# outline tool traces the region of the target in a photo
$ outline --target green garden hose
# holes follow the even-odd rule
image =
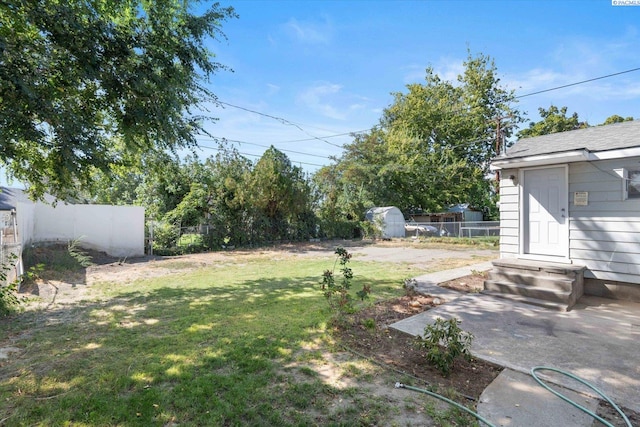
[[[568,398],[545,384],[536,374],[537,371],[543,371],[541,370],[552,371],[564,375],[579,382],[594,391],[611,405],[623,419],[628,427],[633,427],[629,419],[613,401],[601,391],[591,384],[584,380],[572,374],[562,370],[548,367],[539,366],[531,368],[531,374],[536,381],[543,387],[565,401],[596,419],[608,427],[614,427],[614,426],[593,412]]]
[[[423,389],[411,386],[398,382],[396,382],[395,387],[398,388],[404,388],[415,391],[424,393],[436,398],[444,401],[470,414],[479,420],[491,427],[497,427],[475,412],[464,406],[456,402],[436,393]]]
[[[536,381],[543,387],[562,399],[584,412],[608,427],[616,427],[593,412],[575,402],[558,392],[552,389],[543,382],[536,374],[535,372],[544,370],[556,372],[569,377],[579,382],[588,387],[608,402],[622,417],[628,427],[633,427],[627,416],[622,411],[611,399],[593,385],[582,379],[570,373],[558,369],[547,367],[539,366],[531,369],[531,374]],[[444,401],[468,413],[485,424],[491,427],[496,427],[496,426],[475,412],[464,406],[439,394],[423,389],[407,385],[397,382],[395,385],[396,388],[404,388],[423,393]]]

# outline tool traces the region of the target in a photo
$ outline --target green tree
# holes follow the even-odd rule
[[[252,162],[238,153],[235,149],[224,149],[213,158],[206,159],[205,166],[212,171],[211,176],[212,180],[208,183],[211,196],[209,204],[210,208],[207,221],[212,227],[210,233],[211,247],[218,247],[223,244],[242,245],[252,243],[250,239],[251,221],[248,215],[249,208],[245,205],[243,197],[243,190],[247,185],[245,181],[250,175],[252,168]]]
[[[362,216],[366,207],[394,205],[406,213],[415,207],[430,211],[438,211],[452,204],[464,202],[479,207],[486,207],[495,211],[495,191],[488,177],[490,160],[497,154],[496,145],[498,120],[516,123],[521,121],[519,111],[511,106],[515,101],[514,93],[502,88],[494,62],[487,55],[469,55],[464,63],[465,71],[458,78],[456,83],[444,80],[431,68],[427,68],[425,82],[407,85],[407,91],[394,93],[394,102],[383,112],[379,127],[366,134],[357,135],[334,165],[320,170],[316,177],[319,187],[323,192],[323,203],[332,202],[334,216],[339,216],[338,211],[347,214],[352,205],[361,210],[358,214]],[[351,204],[339,201],[344,189],[350,197]],[[510,137],[510,127],[502,127],[501,136]]]
[[[177,207],[191,188],[191,184],[196,180],[190,175],[191,165],[197,163],[197,159],[189,158],[182,160],[176,155],[155,152],[145,157],[139,171],[142,175],[142,182],[137,186],[135,203],[145,207],[145,213],[148,219],[157,220],[162,220],[165,215]]]
[[[631,116],[625,118],[621,116],[615,114],[613,115],[608,117],[602,124],[603,125],[607,125],[617,123],[621,123],[627,121],[634,121],[633,117],[629,117]]]
[[[256,226],[254,229],[260,229],[267,232],[267,237],[271,239],[296,239],[308,237],[313,234],[314,221],[311,211],[311,188],[301,168],[293,166],[285,154],[271,146],[262,156],[255,165],[249,177],[246,182],[244,202],[247,209],[251,209],[250,213]]]
[[[519,131],[517,135],[518,139],[549,134],[585,128],[589,126],[587,122],[580,121],[577,113],[574,112],[571,116],[567,117],[567,108],[566,106],[559,109],[552,104],[549,109],[539,108],[539,113],[542,120],[537,122],[530,122],[529,127]]]
[[[202,120],[194,112],[202,102],[213,99],[213,94],[204,86],[208,79],[224,66],[214,61],[204,44],[208,39],[221,37],[220,24],[235,15],[232,8],[222,8],[216,3],[199,16],[191,13],[192,2],[185,0],[154,0],[106,1],[101,0],[37,1],[8,0],[0,3],[0,162],[12,177],[29,184],[31,194],[37,197],[48,191],[61,198],[75,194],[77,190],[89,188],[96,168],[111,175],[113,165],[125,165],[141,153],[195,146],[195,134],[202,129]]]

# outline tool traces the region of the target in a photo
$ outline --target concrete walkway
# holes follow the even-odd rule
[[[559,312],[491,297],[481,294],[464,294],[438,287],[437,283],[463,276],[474,270],[482,271],[491,268],[490,262],[469,267],[417,277],[419,292],[441,297],[446,301],[443,305],[391,325],[395,329],[414,335],[422,334],[425,327],[439,317],[445,318],[456,317],[462,321],[461,327],[475,336],[471,350],[474,357],[507,367],[484,392],[478,405],[479,413],[500,426],[590,426],[594,420],[537,385],[529,373],[533,366],[546,366],[568,371],[591,383],[604,392],[618,405],[640,412],[640,365],[637,358],[640,353],[640,304],[593,297],[583,297],[571,312]],[[568,378],[554,374],[543,376],[546,380],[567,389],[567,393],[576,392],[579,404],[594,409],[599,402],[588,388]]]

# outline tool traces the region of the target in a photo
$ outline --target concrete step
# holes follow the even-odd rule
[[[562,291],[571,291],[575,280],[574,278],[568,278],[564,276],[555,277],[553,276],[545,276],[507,270],[500,268],[495,268],[489,272],[487,279],[498,282],[510,282],[533,287],[537,287]]]
[[[565,312],[571,310],[571,305],[564,303],[554,302],[546,300],[535,298],[526,297],[518,295],[511,294],[507,294],[499,292],[484,290],[482,294],[508,300],[534,305],[545,308],[553,310]]]
[[[494,268],[502,268],[516,270],[532,273],[538,275],[542,273],[546,273],[562,275],[569,277],[574,277],[580,274],[585,270],[585,266],[570,264],[553,263],[518,259],[499,259],[492,262]]]
[[[569,304],[571,300],[571,290],[567,290],[569,291],[537,287],[525,284],[489,280],[484,281],[484,289],[493,292],[499,292],[507,294],[544,300],[560,303],[565,303]]]

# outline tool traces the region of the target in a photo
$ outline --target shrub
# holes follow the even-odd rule
[[[337,256],[332,270],[326,270],[323,274],[322,289],[331,309],[338,315],[353,312],[353,308],[352,297],[349,292],[353,276],[353,272],[347,265],[352,256],[346,249],[339,247],[334,251]],[[362,300],[367,299],[371,291],[370,285],[365,285],[355,294]],[[340,270],[343,276],[341,281],[337,283],[334,276],[335,267],[338,260],[342,268]]]
[[[166,223],[155,223],[153,229],[153,248],[155,252],[158,249],[174,248],[176,246],[180,233],[180,229],[176,226],[172,224]]]
[[[78,238],[68,242],[67,251],[69,255],[75,260],[80,267],[85,268],[93,265],[91,256],[82,250],[79,245],[82,238]]]
[[[412,278],[405,278],[403,282],[403,287],[405,294],[405,296],[412,298],[416,297],[419,294],[417,290],[417,286],[418,284],[416,279]]]
[[[19,282],[18,280],[8,283],[7,282],[7,273],[15,264],[16,258],[17,258],[15,254],[11,254],[6,262],[3,263],[0,268],[0,317],[6,316],[18,310],[23,300],[17,296]]]
[[[428,362],[441,371],[445,376],[450,373],[457,357],[461,356],[469,360],[471,357],[470,349],[473,338],[472,334],[459,328],[460,320],[453,318],[446,320],[438,317],[435,323],[426,327],[424,331],[424,337],[420,337],[416,338],[418,346],[427,350],[426,358]]]

